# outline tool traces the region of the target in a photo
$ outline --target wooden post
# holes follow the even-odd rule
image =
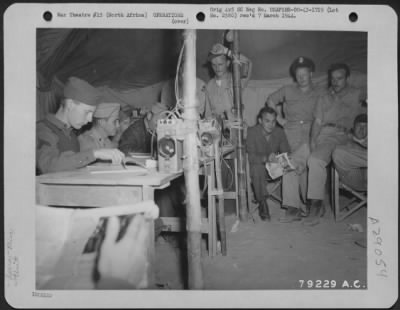
[[[247,201],[246,194],[247,196],[246,185],[246,155],[243,140],[243,110],[241,90],[240,64],[233,60],[233,86],[234,108],[237,121],[239,125],[235,132],[237,135],[237,143],[236,147],[237,165],[238,194],[239,204],[239,216],[241,221],[248,221]],[[239,59],[239,34],[238,30],[233,30],[233,36],[232,49],[233,59]]]
[[[201,214],[200,199],[199,176],[199,166],[197,144],[197,121],[198,117],[197,113],[196,104],[196,30],[188,29],[184,31],[185,48],[183,93],[184,113],[183,115],[185,127],[184,150],[184,173],[187,192],[187,196],[186,213],[187,219],[186,223],[187,227],[188,275],[188,280],[189,289],[204,289],[201,260]]]
[[[221,243],[221,252],[223,256],[227,255],[226,231],[225,219],[224,208],[224,197],[221,171],[220,146],[219,148],[220,140],[214,141],[215,159],[215,165],[216,185],[216,189],[218,193],[218,201],[217,216],[218,222],[217,220],[220,235]]]

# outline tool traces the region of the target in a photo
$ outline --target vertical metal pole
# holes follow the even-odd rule
[[[247,196],[246,185],[246,155],[243,140],[244,142],[243,133],[243,110],[241,90],[240,65],[235,61],[233,61],[233,86],[234,108],[236,113],[236,117],[239,125],[237,130],[234,132],[237,133],[237,143],[236,147],[237,165],[238,194],[239,204],[239,216],[241,221],[248,221],[248,210],[247,201],[246,194]],[[233,30],[233,36],[232,49],[233,59],[239,59],[239,34],[238,30]]]
[[[197,123],[196,94],[196,30],[189,29],[184,31],[185,48],[183,93],[185,134],[184,143],[184,173],[187,192],[187,198],[186,211],[187,219],[186,223],[187,235],[188,267],[188,280],[189,289],[203,289],[203,278],[201,260],[201,215],[200,198],[199,175],[199,166],[197,146]]]
[[[216,185],[216,189],[218,193],[218,205],[217,209],[218,229],[220,235],[221,243],[221,251],[222,255],[227,256],[226,228],[225,222],[224,205],[224,201],[223,188],[221,172],[221,163],[219,146],[220,140],[214,141],[215,159],[215,163],[214,168],[215,166]]]

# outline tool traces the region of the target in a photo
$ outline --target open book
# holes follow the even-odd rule
[[[109,161],[99,161],[99,160],[92,164],[87,166],[88,167],[82,168],[89,170],[91,174],[110,173],[118,173],[116,172],[125,173],[135,173],[138,175],[143,175],[147,174],[148,170],[146,163],[147,160],[151,159],[150,153],[130,153],[124,158],[124,162],[126,167],[120,164],[114,164]]]
[[[129,153],[129,155],[125,157],[125,163],[128,164],[135,164],[144,168],[146,168],[146,160],[151,159],[151,157],[150,153]]]
[[[285,173],[289,171],[291,171],[295,169],[294,165],[293,165],[288,156],[287,153],[283,153],[276,156],[277,160],[277,162],[267,162],[266,164],[266,168],[269,174],[272,179],[275,179],[281,176]]]

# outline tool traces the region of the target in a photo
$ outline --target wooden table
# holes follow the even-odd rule
[[[128,167],[127,171],[122,170],[122,167],[117,167],[110,169],[105,169],[102,165],[89,167],[67,172],[60,172],[41,175],[36,177],[36,195],[37,203],[44,205],[67,206],[94,207],[102,207],[127,204],[148,200],[154,200],[154,190],[168,187],[171,181],[179,177],[183,173],[173,173],[169,174],[154,172],[149,172],[140,167]]]

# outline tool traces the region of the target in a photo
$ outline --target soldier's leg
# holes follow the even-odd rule
[[[314,199],[323,200],[325,192],[325,185],[327,177],[326,166],[330,163],[331,159],[331,155],[335,147],[335,143],[329,142],[327,143],[322,143],[317,146],[308,159],[307,163],[308,169],[308,180],[307,199]]]
[[[298,175],[298,179],[300,194],[300,198],[299,207],[303,216],[307,216],[308,210],[306,203],[307,199],[307,182],[308,172],[306,168],[308,159],[310,155],[310,150],[308,144],[304,144],[301,146],[291,154],[292,162],[298,169],[297,173],[301,173]]]
[[[266,169],[261,165],[250,165],[250,175],[254,191],[255,198],[259,204],[259,213],[261,220],[265,220],[270,218],[268,207],[266,201],[267,194],[268,194],[266,186],[267,184],[267,176]]]
[[[308,144],[309,142],[310,128],[311,124],[308,124],[292,123],[290,124],[286,124],[284,130],[288,140],[289,145],[291,152],[293,152],[297,150],[303,146],[304,144]]]
[[[330,162],[332,153],[335,147],[335,143],[329,141],[325,143],[320,143],[312,153],[307,162],[308,166],[308,181],[307,198],[311,200],[310,208],[310,212],[309,216],[303,223],[310,226],[316,225],[319,223],[319,219],[324,213],[324,209],[323,202],[325,194],[325,186],[327,178],[327,174],[326,167]]]
[[[299,208],[301,204],[300,193],[300,177],[295,171],[291,171],[291,172],[284,174],[282,178],[282,204],[286,209],[285,216],[278,220],[283,223],[288,223],[302,219],[299,214]]]
[[[296,208],[298,208],[301,202],[300,199],[299,185],[300,187],[299,177],[296,173],[295,171],[291,171],[291,172],[284,174],[282,178],[282,204],[285,206],[290,206]]]
[[[362,190],[366,189],[367,183],[367,172],[365,168],[367,167],[367,150],[359,148],[354,148],[347,146],[338,146],[335,150],[332,155],[332,159],[342,181],[346,184],[357,190]]]
[[[300,207],[301,213],[303,216],[307,216],[309,212],[308,203],[307,205],[307,200],[308,176],[307,170],[300,174],[299,177],[300,197],[301,197],[300,202]]]
[[[346,145],[340,145],[342,146],[337,146],[335,150],[332,155],[332,158],[334,162],[336,167],[342,171],[346,171],[352,169],[367,167],[367,150],[365,149],[350,147]]]

